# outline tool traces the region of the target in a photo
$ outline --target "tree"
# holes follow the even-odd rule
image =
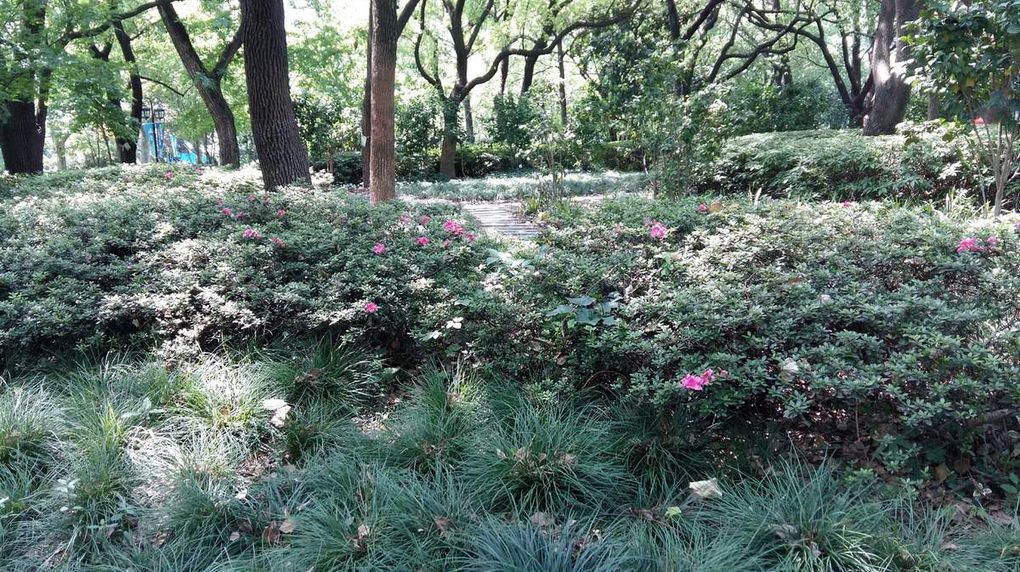
[[[911,57],[908,43],[903,41],[906,26],[917,19],[921,9],[920,0],[882,0],[878,22],[872,46],[871,68],[874,87],[870,111],[864,120],[864,135],[894,134],[897,125],[904,119],[911,92],[907,67]]]
[[[222,82],[234,57],[240,48],[242,39],[240,26],[233,36],[219,52],[217,59],[211,68],[207,67],[196,50],[191,37],[186,27],[171,4],[166,4],[159,7],[159,12],[163,23],[184,67],[201,97],[213,121],[219,147],[219,160],[221,165],[237,167],[240,163],[240,154],[235,117],[223,93]]]
[[[968,139],[977,153],[991,168],[995,189],[992,212],[996,218],[1001,214],[1008,186],[1017,177],[1017,165],[1020,159],[1020,4],[1019,0],[984,0],[970,5],[953,7],[937,6],[927,9],[912,30],[909,39],[921,68],[921,84],[930,94],[938,97],[947,112],[968,123],[970,131]]]
[[[0,42],[6,46],[0,53],[0,85],[6,86],[0,94],[0,147],[7,169],[13,173],[36,173],[42,171],[50,93],[55,72],[74,58],[68,58],[67,48],[73,41],[99,36],[115,24],[135,17],[153,8],[167,5],[176,0],[153,0],[120,12],[118,3],[51,3],[45,0],[0,1],[0,13],[10,18],[0,30]]]
[[[395,175],[396,167],[395,144],[395,87],[398,39],[414,12],[419,0],[408,0],[398,16],[395,0],[372,0],[371,11],[372,30],[370,47],[371,59],[370,66],[371,88],[370,96],[371,126],[369,141],[370,150],[369,155],[370,167],[369,184],[371,202],[375,203],[395,199]]]
[[[244,58],[249,106],[255,145],[266,189],[270,190],[309,178],[309,163],[306,149],[298,127],[290,94],[289,70],[284,6],[282,0],[241,0],[241,30],[244,40]]]
[[[479,0],[475,2],[464,0],[442,0],[440,13],[453,53],[453,84],[448,89],[438,69],[438,38],[434,37],[433,71],[427,68],[422,51],[425,38],[429,32],[426,19],[428,2],[422,0],[420,7],[420,31],[415,44],[415,62],[420,74],[436,91],[442,101],[443,135],[440,158],[440,173],[451,178],[456,176],[456,158],[459,124],[459,109],[474,89],[486,83],[500,71],[505,61],[512,57],[530,58],[551,54],[559,42],[575,31],[611,26],[630,17],[636,9],[636,4],[631,4],[602,16],[561,11],[556,14],[561,17],[550,27],[541,26],[543,30],[553,30],[547,40],[538,47],[533,44],[528,48],[514,47],[525,38],[525,34],[514,34],[502,41],[484,72],[469,79],[469,60],[476,52],[482,32],[488,25],[504,21],[494,0]],[[516,4],[505,3],[503,9],[515,10]],[[571,4],[571,0],[566,0],[564,4]],[[538,15],[547,15],[546,11]]]

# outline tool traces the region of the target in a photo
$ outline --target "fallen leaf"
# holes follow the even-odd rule
[[[278,399],[268,399],[263,401],[263,408],[270,411],[276,411],[282,408],[287,406],[286,400]]]
[[[547,528],[555,525],[555,517],[549,513],[543,512],[538,512],[533,514],[530,518],[531,523],[542,528]]]
[[[295,520],[287,518],[281,523],[279,527],[280,532],[285,533],[283,534],[288,534],[292,533],[295,529]]]
[[[721,498],[723,495],[722,491],[718,485],[718,480],[715,478],[709,480],[692,482],[689,483],[689,487],[694,495],[701,499],[712,499]]]
[[[445,534],[449,530],[452,528],[453,524],[449,518],[445,517],[434,517],[434,523],[441,534]]]

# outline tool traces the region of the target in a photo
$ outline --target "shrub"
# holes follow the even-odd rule
[[[705,178],[696,184],[698,189],[715,192],[830,200],[892,198],[896,199],[941,200],[957,194],[970,195],[980,185],[961,143],[953,129],[916,129],[907,135],[864,137],[855,131],[825,130],[759,134],[733,138],[724,144],[721,156]]]
[[[865,438],[873,448],[894,437],[927,443],[926,463],[951,455],[954,446],[974,451],[967,428],[982,427],[987,412],[1016,408],[1019,337],[1008,324],[1016,320],[1019,256],[1017,233],[1006,223],[974,228],[919,208],[850,203],[704,206],[701,214],[696,197],[675,202],[617,199],[554,225],[535,254],[491,257],[492,273],[486,282],[495,298],[516,307],[515,327],[499,324],[501,337],[488,329],[483,317],[493,310],[492,297],[465,300],[464,326],[468,349],[521,377],[546,380],[544,386],[568,394],[592,387],[629,402],[650,405],[659,417],[683,411],[706,416],[730,427],[825,425],[835,443],[851,425],[884,427],[882,432]],[[974,243],[981,252],[958,252],[960,240],[971,235],[1000,237],[993,249]],[[653,237],[653,220],[663,232],[663,238]]]
[[[29,349],[45,355],[68,347],[161,342],[168,351],[206,349],[234,340],[267,339],[281,334],[298,335],[338,330],[353,333],[368,346],[383,347],[391,354],[408,356],[417,351],[407,332],[434,314],[430,308],[452,303],[457,292],[470,290],[477,281],[477,268],[484,248],[467,234],[453,236],[442,228],[444,221],[457,216],[455,208],[442,206],[412,208],[397,202],[374,208],[365,201],[336,193],[295,189],[267,195],[255,190],[254,173],[196,172],[167,176],[146,168],[99,172],[101,179],[84,181],[62,188],[50,186],[45,177],[25,179],[0,215],[0,229],[7,238],[0,256],[0,347],[7,353]],[[386,246],[383,255],[373,253],[375,243]],[[421,235],[430,238],[426,247],[416,243]],[[179,178],[192,178],[186,187],[179,186]],[[370,301],[378,311],[365,311]]]

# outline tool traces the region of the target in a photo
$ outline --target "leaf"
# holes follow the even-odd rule
[[[288,518],[281,523],[279,527],[280,532],[287,534],[294,532],[296,523],[293,519]]]
[[[689,488],[695,496],[701,499],[715,499],[720,498],[724,495],[718,484],[718,480],[714,478],[709,480],[690,482],[689,484]]]
[[[568,305],[560,305],[553,310],[546,314],[548,318],[567,314],[573,314],[575,310],[574,306]]]
[[[577,306],[586,307],[593,305],[596,301],[595,299],[589,296],[580,296],[582,297],[568,298],[568,302]]]

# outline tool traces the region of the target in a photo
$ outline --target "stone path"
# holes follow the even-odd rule
[[[524,241],[529,241],[542,232],[540,227],[529,221],[522,219],[518,214],[518,202],[480,202],[478,203],[461,203],[462,209],[477,219],[485,231],[491,234],[506,238],[511,238]]]

